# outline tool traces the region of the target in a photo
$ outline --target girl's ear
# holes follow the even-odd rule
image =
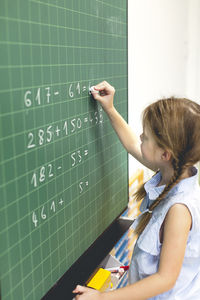
[[[165,161],[169,161],[171,159],[172,155],[170,151],[168,150],[164,150],[161,156],[161,158]]]

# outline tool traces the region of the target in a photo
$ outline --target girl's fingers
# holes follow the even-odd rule
[[[115,91],[114,87],[113,87],[106,82],[102,82],[104,83],[97,84],[96,86],[93,86],[93,88],[91,92],[94,98],[94,99],[99,100],[103,100],[103,98],[101,97],[108,96],[114,96]]]
[[[103,91],[110,92],[108,91],[113,92],[114,90],[114,89],[108,82],[104,81],[94,86],[94,89],[98,91]]]
[[[79,285],[77,285],[75,289],[74,288],[73,293],[80,293],[81,294],[86,292],[90,290],[89,288]]]
[[[113,106],[113,102],[115,91],[114,87],[109,84],[108,82],[104,81],[92,87],[91,91],[92,95],[95,100],[99,101],[102,106],[104,110],[108,112]]]

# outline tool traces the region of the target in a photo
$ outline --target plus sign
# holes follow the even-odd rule
[[[64,201],[63,202],[62,197],[59,202],[60,205],[62,205]]]
[[[57,131],[55,131],[57,136],[59,136],[60,130],[57,125],[56,130]]]

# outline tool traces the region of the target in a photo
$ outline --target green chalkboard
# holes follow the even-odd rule
[[[2,299],[40,299],[126,207],[128,196],[128,179],[127,154],[121,145],[105,114],[89,93],[89,87],[103,80],[109,81],[116,89],[115,105],[118,111],[127,119],[127,0],[0,0],[0,204],[0,265],[1,295]]]

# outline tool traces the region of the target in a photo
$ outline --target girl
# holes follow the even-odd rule
[[[157,173],[136,193],[136,200],[143,200],[140,208],[141,214],[134,223],[134,228],[139,236],[135,245],[129,275],[131,285],[109,292],[102,293],[82,286],[77,286],[73,293],[78,293],[75,300],[138,300],[142,299],[195,300],[200,300],[200,189],[197,182],[197,171],[194,166],[200,159],[200,106],[190,100],[172,98],[160,100],[148,106],[143,112],[143,132],[141,136],[141,146],[126,122],[114,108],[113,101],[115,90],[106,81],[94,86],[93,97],[100,102],[120,140],[127,151],[143,164]]]

